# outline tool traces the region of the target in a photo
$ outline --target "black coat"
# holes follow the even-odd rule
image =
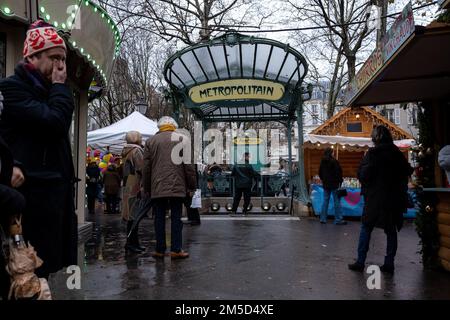
[[[404,156],[398,148],[393,144],[385,144],[369,149],[361,163],[358,172],[358,179],[360,180],[365,201],[362,218],[362,222],[372,227],[379,227],[387,231],[400,230],[403,223],[403,215],[407,209],[408,197],[407,193],[408,189],[408,178],[412,174],[413,170]]]
[[[322,159],[320,165],[319,172],[319,176],[325,189],[332,189],[330,190],[338,189],[340,185],[343,181],[342,175],[342,171],[341,167],[339,163],[336,159],[333,158],[329,159]]]
[[[233,176],[235,180],[235,187],[241,189],[251,189],[252,187],[254,177],[255,179],[258,175],[258,174],[253,168],[251,164],[238,164],[233,167],[232,171],[231,176]]]
[[[87,177],[86,181],[87,185],[86,192],[87,196],[91,197],[95,197],[97,194],[98,189],[98,185],[101,183],[101,179],[99,167],[96,164],[95,166],[89,165],[86,170],[86,175]]]
[[[71,125],[74,106],[72,93],[68,86],[63,84],[48,84],[35,73],[30,72],[24,68],[22,63],[16,67],[14,76],[0,80],[0,90],[4,97],[4,108],[0,123],[0,133],[9,146],[14,158],[22,164],[27,174],[25,184],[19,189],[28,203],[23,214],[23,226],[24,238],[34,246],[38,255],[43,259],[44,263],[36,272],[40,277],[52,272],[56,272],[63,267],[77,263],[77,221],[74,208],[74,170],[69,137],[69,129]]]
[[[7,233],[11,216],[22,213],[25,207],[25,199],[21,193],[11,187],[11,182],[13,166],[18,163],[14,163],[12,155],[2,137],[0,135],[0,224],[3,230]],[[2,249],[3,244],[0,236],[0,294],[3,298],[7,297],[9,289],[9,276],[5,269],[5,258]]]

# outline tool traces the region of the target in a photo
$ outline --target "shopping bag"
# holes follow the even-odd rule
[[[201,202],[201,189],[197,189],[194,194],[192,198],[191,207],[192,208],[200,208],[202,207]]]

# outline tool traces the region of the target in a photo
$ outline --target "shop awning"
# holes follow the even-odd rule
[[[376,73],[369,82],[354,95],[348,102],[349,107],[381,104],[385,104],[443,99],[450,96],[450,25],[442,23],[433,23],[426,27],[416,26],[414,32],[397,51]]]
[[[309,134],[305,136],[304,148],[308,148],[323,149],[332,146],[338,145],[348,149],[350,151],[364,149],[366,149],[373,146],[373,143],[370,138],[359,137],[339,136],[317,135],[313,134]],[[413,139],[404,139],[402,140],[395,140],[394,143],[396,146],[402,149],[407,149],[416,143]]]

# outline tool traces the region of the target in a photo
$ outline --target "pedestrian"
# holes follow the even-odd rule
[[[15,162],[9,149],[2,137],[0,135],[0,222],[0,296],[3,300],[7,300],[10,286],[10,276],[5,269],[7,262],[6,250],[3,248],[9,244],[3,243],[1,239],[7,239],[9,235],[9,227],[13,218],[20,215],[23,211],[25,207],[25,200],[22,194],[15,189],[19,187],[23,184],[25,178],[19,163]],[[0,118],[2,112],[3,106],[2,102],[3,98],[0,91]]]
[[[380,268],[382,272],[394,273],[394,260],[397,249],[397,233],[403,225],[403,214],[407,211],[408,197],[408,180],[413,170],[405,157],[394,143],[389,129],[384,126],[380,125],[375,127],[371,135],[374,146],[367,151],[360,165],[358,172],[358,178],[361,183],[361,192],[364,197],[364,206],[358,248],[358,257],[355,263],[348,265],[349,269],[363,272],[372,232],[375,227],[384,229],[387,239],[387,248],[384,263]]]
[[[319,172],[319,176],[322,182],[324,196],[322,208],[320,216],[320,224],[326,224],[327,220],[329,202],[332,195],[334,202],[335,216],[334,225],[344,225],[348,223],[343,220],[342,214],[340,206],[340,200],[336,192],[339,187],[343,181],[342,175],[342,171],[341,167],[339,163],[333,156],[333,148],[327,148],[324,152],[323,157],[320,164]]]
[[[251,191],[253,183],[254,178],[258,177],[258,173],[254,170],[252,166],[249,162],[250,158],[250,152],[245,152],[243,156],[244,163],[235,165],[232,170],[231,176],[234,178],[235,184],[234,201],[233,199],[232,213],[236,214],[242,195],[244,196],[243,213],[245,216],[249,209],[250,204],[251,200]]]
[[[212,164],[208,165],[205,169],[205,171],[207,179],[207,189],[208,189],[210,196],[214,190],[214,179],[222,175],[222,168],[215,162]]]
[[[142,145],[142,136],[140,132],[135,131],[131,131],[126,134],[126,144],[122,150],[123,168],[123,196],[122,217],[127,224],[127,241],[125,247],[126,250],[135,253],[139,253],[145,251],[145,248],[140,245],[138,233],[138,225],[131,231],[134,219],[134,209],[136,202],[141,194],[142,186],[142,176],[144,151]]]
[[[196,190],[188,190],[188,193],[185,199],[184,203],[187,213],[187,224],[194,226],[202,224],[201,223],[199,209],[197,208],[191,208],[193,196]],[[192,164],[193,168],[192,173],[194,176],[190,179],[194,180],[195,178],[195,183],[197,186],[198,180],[198,175],[197,166]]]
[[[101,178],[100,174],[100,170],[95,159],[92,159],[89,164],[86,170],[86,186],[87,184],[86,190],[88,210],[89,214],[95,214],[95,203],[97,195],[98,186]]]
[[[192,165],[178,159],[172,158],[172,151],[174,147],[184,141],[183,135],[175,132],[178,126],[175,120],[170,117],[164,116],[158,122],[159,131],[152,137],[146,141],[144,156],[144,190],[154,203],[155,226],[156,240],[156,251],[151,255],[156,258],[164,258],[166,250],[166,241],[165,224],[166,210],[170,208],[171,216],[171,251],[170,255],[172,259],[186,258],[190,255],[182,249],[182,232],[183,224],[181,220],[182,210],[183,203],[189,190],[195,190],[196,186],[194,177],[195,173]]]
[[[66,82],[66,45],[53,26],[40,20],[31,24],[27,32],[23,54],[24,60],[18,64],[13,75],[0,81],[0,89],[4,97],[4,108],[0,124],[0,133],[9,146],[14,158],[22,164],[28,178],[20,189],[27,202],[22,221],[24,239],[35,248],[38,255],[43,261],[43,265],[35,271],[37,276],[48,278],[49,274],[57,271],[64,267],[77,264],[77,245],[78,231],[74,200],[75,176],[69,132],[72,123],[74,107],[73,94]]]
[[[103,179],[104,186],[106,199],[105,198],[106,206],[106,212],[110,214],[114,214],[118,213],[118,205],[119,195],[121,184],[121,180],[116,168],[115,164],[110,164],[104,174]]]
[[[279,162],[279,169],[276,175],[281,179],[282,179],[283,183],[280,188],[281,189],[276,192],[276,196],[278,197],[282,190],[285,197],[287,196],[287,179],[288,173],[286,170],[287,165],[286,160],[280,157]]]

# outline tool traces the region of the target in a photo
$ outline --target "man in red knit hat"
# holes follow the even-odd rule
[[[49,274],[57,271],[66,266],[77,264],[77,221],[74,208],[74,171],[69,132],[72,121],[74,105],[72,92],[66,82],[66,45],[53,26],[40,20],[32,24],[27,32],[23,53],[24,60],[17,65],[14,75],[0,81],[0,89],[4,97],[4,109],[0,121],[0,133],[10,148],[14,158],[21,163],[25,178],[25,182],[19,189],[26,199],[26,206],[22,218],[24,238],[35,248],[39,257],[44,261],[43,266],[36,270],[37,276],[48,278]]]

